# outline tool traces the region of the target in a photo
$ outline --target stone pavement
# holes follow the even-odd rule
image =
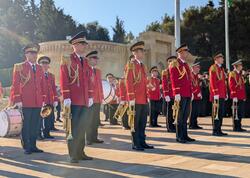
[[[49,141],[39,141],[38,146],[46,152],[41,154],[24,155],[18,138],[0,138],[0,177],[23,177],[27,178],[40,177],[49,177],[90,178],[99,177],[103,178],[108,177],[115,177],[119,178],[126,177],[136,177],[140,178],[149,177],[193,178],[200,177],[205,178],[218,177],[250,177],[250,139],[249,132],[243,133],[232,132],[231,123],[231,119],[226,119],[224,122],[223,130],[230,135],[223,137],[215,137],[211,136],[211,122],[210,118],[200,118],[199,120],[204,128],[203,130],[188,130],[191,137],[197,139],[197,141],[189,144],[180,144],[175,142],[175,134],[171,133],[167,133],[165,127],[157,128],[147,128],[147,142],[157,147],[153,150],[148,150],[144,152],[131,151],[130,136],[129,131],[122,130],[120,126],[111,126],[107,124],[100,129],[100,137],[105,140],[105,144],[97,144],[86,147],[86,153],[90,156],[94,157],[94,161],[82,161],[78,164],[72,164],[68,163],[68,159],[63,130],[52,133],[57,139]],[[245,118],[244,123],[246,129],[250,130],[250,120]],[[160,120],[161,126],[165,125],[163,116]],[[56,126],[61,129],[61,125]]]

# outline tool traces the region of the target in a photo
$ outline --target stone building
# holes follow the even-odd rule
[[[102,71],[102,77],[104,78],[105,74],[110,72],[114,74],[115,76],[119,77],[123,76],[123,70],[126,63],[130,54],[129,48],[131,44],[120,44],[111,42],[97,41],[89,41],[89,44],[87,48],[87,51],[95,50],[99,50],[100,58],[99,67]],[[145,46],[146,50],[145,55],[144,64],[149,68],[155,65],[157,65],[161,70],[164,69],[165,63],[165,59],[169,56],[175,54],[174,37],[166,34],[155,32],[145,32],[140,34],[137,40],[141,40],[145,41]],[[72,50],[70,44],[66,41],[53,41],[40,43],[41,47],[41,54],[49,56],[52,59],[51,64],[51,72],[55,74],[57,85],[59,82],[59,72],[61,56],[65,54],[69,54]]]

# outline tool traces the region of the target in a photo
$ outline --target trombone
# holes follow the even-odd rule
[[[113,117],[115,119],[118,121],[121,121],[124,115],[128,108],[128,104],[127,103],[123,104],[120,103]]]
[[[233,101],[232,106],[232,116],[233,120],[238,121],[239,120],[238,115],[238,102],[237,101]]]
[[[63,106],[62,116],[63,120],[63,129],[65,129],[66,133],[66,139],[69,140],[73,140],[72,131],[72,119],[71,108],[66,106]]]
[[[215,99],[213,103],[213,105],[212,116],[213,120],[219,120],[219,100],[217,99]]]
[[[135,106],[134,105],[130,105],[129,103],[128,108],[128,112],[127,110],[128,118],[128,124],[131,129],[131,132],[135,132],[135,127],[134,129],[135,125],[134,127],[135,117]]]
[[[178,119],[180,106],[180,101],[174,101],[174,103],[172,107],[173,113],[173,117],[175,121],[173,122],[176,124]]]

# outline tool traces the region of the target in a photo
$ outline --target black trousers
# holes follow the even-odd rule
[[[109,104],[108,107],[108,117],[111,125],[112,124],[117,124],[118,123],[116,119],[113,118],[114,115],[117,109],[118,105],[119,104]]]
[[[176,137],[177,139],[181,139],[183,140],[187,139],[188,135],[187,130],[187,120],[189,116],[190,112],[190,108],[191,98],[187,97],[182,97],[180,103],[180,107],[177,121],[176,128]]]
[[[52,112],[50,116],[46,118],[42,119],[42,129],[41,127],[44,137],[45,135],[45,137],[50,135],[50,130],[53,129],[54,123],[54,117],[55,119],[54,112],[54,108],[52,108]]]
[[[58,104],[56,108],[56,120],[59,120],[60,119],[61,107],[61,103],[59,101]]]
[[[238,114],[238,119],[240,120],[233,120],[233,129],[237,131],[238,130],[242,129],[242,123],[241,125],[242,119],[243,117],[244,119],[245,105],[245,101],[241,100],[238,101],[238,106],[237,110]]]
[[[161,109],[160,100],[150,100],[150,125],[152,126],[156,126],[158,125],[157,118],[158,120],[158,116],[159,114]]]
[[[81,159],[84,152],[85,142],[86,131],[89,126],[90,120],[91,119],[89,115],[89,112],[90,114],[92,108],[88,108],[84,106],[73,105],[71,106],[72,120],[72,133],[73,139],[71,140],[67,140],[67,143],[70,157],[77,160]]]
[[[167,130],[174,130],[175,128],[173,116],[173,111],[172,107],[174,103],[174,100],[172,99],[171,98],[170,102],[165,102],[166,104],[166,126]]]
[[[23,147],[25,150],[29,150],[29,151],[36,148],[36,141],[37,137],[40,127],[40,114],[41,108],[32,108],[26,107],[28,108],[22,108],[23,116],[23,124],[21,136]]]
[[[220,119],[216,120],[213,118],[212,117],[213,129],[213,133],[220,133],[221,131],[221,127],[223,122],[223,118],[225,110],[225,99],[219,99],[219,107],[218,118]]]
[[[189,125],[190,127],[194,127],[198,126],[197,117],[198,119],[200,111],[201,105],[201,100],[193,100],[192,102],[192,106],[190,120]]]
[[[141,147],[144,143],[145,144],[146,135],[145,134],[145,130],[147,122],[147,105],[145,104],[136,104],[135,107],[135,116],[134,125],[135,131],[130,133],[132,134],[132,142],[133,146]]]
[[[87,135],[86,137],[89,142],[90,142],[94,141],[98,139],[98,128],[100,121],[100,108],[101,104],[99,103],[94,103],[92,107],[90,108],[91,112],[92,113],[88,115],[91,115],[90,120],[89,127],[87,129]]]

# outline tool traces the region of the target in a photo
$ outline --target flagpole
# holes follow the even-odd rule
[[[180,45],[180,0],[175,0],[175,46],[177,49]]]
[[[228,21],[229,23],[228,12],[228,0],[225,0],[225,50],[226,56],[225,54],[226,60],[226,67],[229,71],[230,69],[230,61],[229,57],[230,59],[229,46],[229,25]]]

